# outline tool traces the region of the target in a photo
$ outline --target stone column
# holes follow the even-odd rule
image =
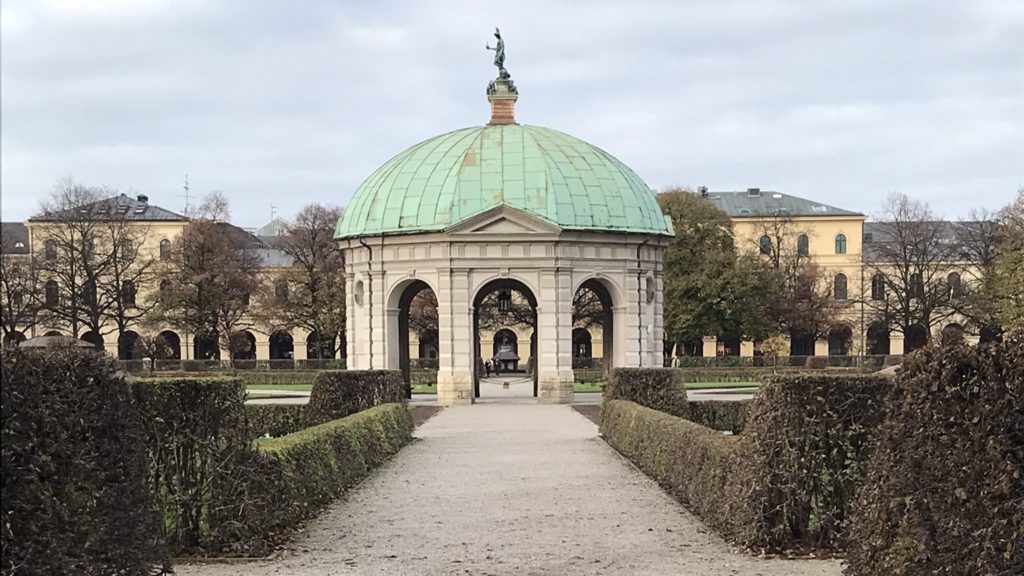
[[[470,283],[468,270],[449,270],[442,273],[439,278],[438,309],[439,331],[439,344],[438,403],[445,406],[473,403],[473,313],[470,301]]]
[[[256,336],[255,355],[256,360],[269,360],[270,354],[269,338],[261,333],[253,334]]]
[[[817,356],[828,356],[829,348],[827,340],[822,339],[818,339],[815,341],[814,354]]]
[[[709,357],[713,358],[717,356],[717,336],[704,336],[702,340],[703,342],[703,349],[702,353],[703,357]]]
[[[740,344],[740,357],[754,357],[754,345],[753,341],[743,340]]]
[[[663,308],[664,304],[663,297],[663,279],[660,272],[655,274],[655,296],[653,306],[653,322],[654,330],[652,343],[653,363],[654,367],[660,367],[664,366],[664,327]]]
[[[572,279],[570,270],[553,269],[541,272],[538,299],[537,319],[538,327],[538,403],[572,403],[574,376],[572,368]]]

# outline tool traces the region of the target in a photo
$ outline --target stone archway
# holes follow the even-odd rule
[[[394,303],[388,309],[395,312],[388,317],[389,334],[397,333],[397,338],[389,338],[388,349],[389,367],[394,367],[396,362],[406,384],[407,396],[411,397],[412,367],[410,351],[410,332],[413,324],[433,324],[437,318],[436,295],[428,283],[422,280],[414,279],[402,283],[393,289],[390,300]],[[433,296],[432,302],[429,296]]]
[[[537,314],[538,302],[536,296],[529,286],[520,280],[512,278],[498,278],[485,283],[477,290],[472,302],[473,320],[473,398],[479,398],[481,391],[480,384],[481,370],[485,359],[481,357],[480,346],[480,336],[482,315],[489,314],[507,315],[514,317],[517,325],[528,324],[535,334],[537,327]],[[535,398],[538,393],[538,371],[534,370],[530,375],[532,382],[532,394]],[[512,293],[517,293],[528,308],[528,311],[514,303]],[[532,343],[535,338],[531,337],[531,349]]]

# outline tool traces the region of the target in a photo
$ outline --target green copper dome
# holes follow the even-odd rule
[[[588,230],[661,235],[673,235],[652,191],[630,168],[603,150],[561,132],[536,126],[509,124],[461,129],[432,138],[399,154],[373,173],[357,190],[336,228],[335,238],[440,231],[497,206],[506,205],[528,213],[566,230]]]

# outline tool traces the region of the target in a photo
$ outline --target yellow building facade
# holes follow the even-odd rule
[[[138,241],[138,257],[141,261],[153,259],[158,267],[161,261],[169,256],[171,246],[189,223],[188,217],[151,204],[146,194],[133,197],[122,194],[100,202],[99,217],[107,215],[121,219],[133,229],[129,234]],[[242,324],[239,329],[251,342],[250,350],[238,356],[235,360],[307,360],[312,352],[308,346],[309,333],[300,328],[269,330],[251,320]],[[126,333],[127,338],[161,335],[171,348],[170,359],[190,360],[227,359],[230,354],[217,343],[197,342],[195,335],[182,333],[170,327],[151,326],[142,319]],[[22,336],[26,338],[47,335],[72,335],[96,344],[102,344],[107,351],[126,360],[137,360],[131,346],[119,341],[116,325],[106,323],[98,333],[72,334],[72,327],[64,322],[47,319],[26,329]],[[237,228],[238,234],[248,234],[250,249],[258,253],[267,282],[272,282],[275,275],[291,262],[280,250],[273,247],[273,238],[257,236]],[[24,223],[27,233],[26,258],[45,258],[48,241],[61,225],[40,215]],[[135,298],[143,309],[158,296],[159,289],[154,279],[138,287]],[[49,279],[44,272],[39,278],[40,290],[46,291]]]

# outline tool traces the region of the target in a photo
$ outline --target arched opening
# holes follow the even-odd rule
[[[852,329],[846,325],[839,325],[831,328],[828,334],[828,352],[829,356],[845,356],[849,355],[852,347]]]
[[[44,336],[62,336],[62,333],[58,331],[52,330],[45,333]]]
[[[194,339],[193,346],[193,357],[197,360],[220,360],[220,351],[217,334],[213,333],[209,334],[197,334]]]
[[[592,359],[592,337],[589,331],[583,328],[574,328],[572,333],[573,347],[573,355],[574,359]]]
[[[927,345],[929,338],[928,330],[924,326],[917,324],[912,326],[906,331],[904,347],[905,349],[905,353],[910,353]]]
[[[289,360],[293,359],[294,349],[293,339],[290,333],[282,330],[279,330],[272,333],[269,340],[270,348],[270,360]]]
[[[136,332],[129,330],[120,335],[118,339],[118,358],[121,360],[133,360],[137,359],[135,349],[139,336]]]
[[[944,345],[948,345],[956,343],[962,343],[964,340],[964,329],[959,323],[950,323],[943,328],[940,333],[941,343]]]
[[[418,334],[418,357],[421,361],[425,360],[432,361],[438,359],[439,353],[439,345],[436,332],[424,333]]]
[[[676,356],[703,357],[703,340],[699,338],[694,338],[685,340],[679,343],[676,350]]]
[[[432,288],[423,280],[413,280],[404,286],[398,294],[397,303],[398,312],[397,323],[397,362],[406,386],[407,396],[411,398],[411,390],[413,363],[411,357],[412,353],[410,349],[411,333],[417,334],[419,341],[416,351],[417,359],[417,369],[435,370],[434,359],[424,363],[424,354],[430,352],[429,342],[438,343],[438,325],[439,319],[437,298]],[[393,354],[395,350],[391,349],[389,353]],[[393,362],[396,356],[390,356]],[[389,337],[389,342],[395,341]]]
[[[847,251],[847,237],[843,234],[839,233],[835,238],[835,254],[845,254]]]
[[[480,330],[497,330],[504,327],[517,328],[523,330],[536,330],[536,315],[537,301],[532,291],[523,283],[515,279],[503,278],[489,282],[479,289],[473,301],[474,325],[474,397],[481,397],[481,371],[484,366],[480,341]],[[536,352],[535,337],[531,337],[530,363],[536,365]],[[537,396],[537,370],[532,370],[532,396]],[[508,382],[494,382],[504,387]],[[516,337],[516,347],[518,350],[518,342]],[[497,359],[503,366],[503,360]],[[516,366],[521,359],[517,358]]]
[[[790,356],[813,356],[815,353],[815,337],[813,334],[797,332],[791,333],[790,348]]]
[[[741,338],[738,336],[724,336],[718,338],[716,344],[716,356],[739,356],[740,352]]]
[[[867,353],[870,355],[890,355],[890,336],[888,326],[883,322],[878,321],[870,324],[867,330]]]
[[[760,254],[765,255],[772,255],[772,242],[770,237],[764,234],[759,240],[759,248]]]
[[[838,301],[848,300],[848,282],[845,274],[840,273],[835,276],[834,281],[834,299]]]
[[[238,331],[233,334],[231,343],[233,359],[238,360],[254,361],[256,358],[256,337],[249,331]]]
[[[22,332],[18,331],[12,331],[4,336],[3,343],[4,347],[16,347],[22,342],[26,340],[26,336]]]
[[[485,364],[488,360],[501,372],[510,372],[519,371],[520,358],[519,354],[518,335],[512,330],[507,328],[503,328],[494,333],[492,345],[492,355],[490,359],[485,359]]]
[[[89,331],[84,333],[80,336],[80,340],[88,342],[98,348],[104,348],[104,343],[103,339],[101,335],[95,331]]]
[[[799,256],[809,256],[809,237],[805,234],[801,234],[797,240],[797,252]]]
[[[599,329],[601,334],[600,365],[606,372],[612,367],[614,350],[614,322],[613,301],[608,286],[596,279],[587,279],[577,290],[573,299],[573,351],[574,359],[587,357],[592,359],[583,367],[592,368],[596,362],[592,341],[593,331]],[[648,289],[649,297],[653,300],[653,283]],[[578,355],[577,352],[590,352],[587,356]],[[574,360],[574,368],[578,362]]]
[[[307,360],[323,360],[335,358],[335,338],[321,337],[318,332],[314,331],[308,335],[306,340],[307,346]]]
[[[999,326],[991,325],[986,325],[981,327],[979,334],[979,343],[985,343],[1002,342],[1002,331]]]
[[[166,330],[159,333],[157,336],[163,340],[167,348],[166,359],[171,360],[181,360],[181,341],[179,336],[173,331]]]
[[[879,273],[872,276],[871,287],[871,299],[877,301],[885,299],[885,286],[886,284],[884,275]]]

